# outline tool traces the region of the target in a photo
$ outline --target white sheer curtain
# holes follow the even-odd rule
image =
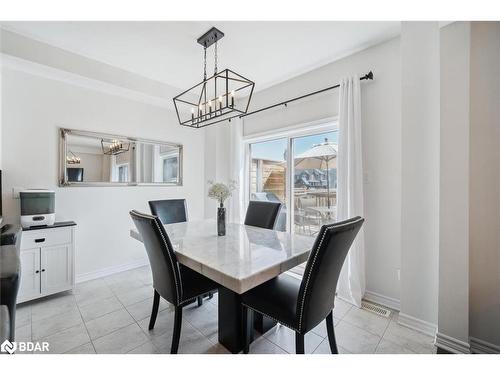
[[[235,181],[238,187],[233,192],[232,196],[229,201],[229,222],[242,223],[244,219],[244,194],[245,188],[243,184],[245,180],[244,172],[245,168],[244,163],[243,128],[243,119],[236,118],[232,120],[229,125],[230,129],[230,168],[229,179]]]
[[[361,116],[360,81],[358,76],[342,79],[340,86],[339,115],[339,141],[337,161],[337,220],[344,220],[356,216],[364,216],[363,187],[363,173],[361,127]],[[339,296],[350,301],[360,308],[365,291],[365,265],[364,242],[364,233],[362,228],[348,254],[341,273],[338,290]]]

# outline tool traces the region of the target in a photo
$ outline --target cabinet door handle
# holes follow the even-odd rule
[[[35,273],[37,274],[41,271],[38,270],[36,270]]]
[[[35,239],[35,243],[40,243],[45,242],[45,238],[38,238],[40,239]]]
[[[45,272],[45,269],[42,269],[41,272]]]

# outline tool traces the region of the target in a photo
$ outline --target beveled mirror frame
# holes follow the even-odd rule
[[[93,187],[122,186],[183,186],[183,145],[175,143],[145,139],[114,134],[100,133],[96,132],[79,130],[64,128],[59,128],[59,178],[58,182],[60,187],[77,187],[88,186]],[[178,166],[178,181],[173,183],[169,182],[147,183],[133,181],[127,182],[72,182],[68,181],[66,158],[68,149],[67,140],[68,135],[82,136],[100,139],[106,138],[109,139],[115,139],[125,141],[167,146],[174,147],[179,149]]]

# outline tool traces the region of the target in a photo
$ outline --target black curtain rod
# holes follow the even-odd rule
[[[239,116],[241,118],[258,113],[264,111],[283,105],[287,105],[288,103],[292,102],[311,96],[327,91],[340,87],[340,83],[335,85],[313,92],[297,97],[288,100],[275,104],[250,112]],[[361,77],[360,76],[360,80],[373,80],[373,73],[371,70],[370,72]]]

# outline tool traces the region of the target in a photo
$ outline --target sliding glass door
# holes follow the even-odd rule
[[[293,230],[296,233],[313,236],[317,234],[322,225],[336,220],[337,159],[337,131],[292,138],[293,160],[293,209],[294,213]]]
[[[282,231],[286,231],[287,225],[287,199],[288,195],[287,182],[287,156],[288,142],[287,137],[273,140],[254,143],[250,144],[250,156],[249,179],[250,185],[249,189],[250,195],[249,200],[281,202],[283,206],[276,223],[276,229]]]
[[[297,135],[293,134],[273,139],[268,139],[253,142],[249,144],[249,165],[248,169],[249,193],[248,200],[277,201],[282,203],[283,207],[277,222],[276,229],[311,236],[316,235],[322,225],[336,221],[337,158],[338,131],[310,131],[303,135]]]

